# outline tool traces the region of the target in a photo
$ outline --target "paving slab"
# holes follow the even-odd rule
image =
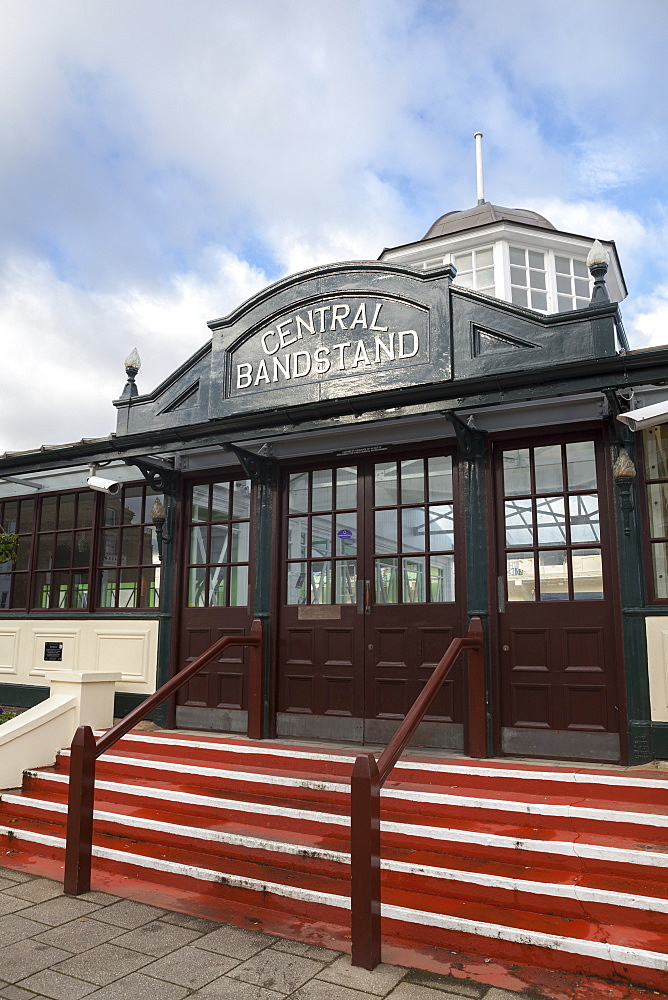
[[[302,942],[277,938],[272,946],[276,950],[286,952],[290,954],[297,955],[325,963],[331,961],[342,953],[330,949]]]
[[[221,977],[238,963],[237,959],[205,951],[194,947],[186,946],[146,966],[142,971],[147,975],[190,989],[198,989]]]
[[[197,947],[242,960],[248,959],[260,951],[272,945],[276,939],[261,932],[227,925],[222,926],[218,925],[216,930],[200,938],[197,942]]]
[[[58,898],[50,899],[32,906],[24,915],[29,919],[37,921],[54,926],[68,922],[84,916],[89,916],[98,911],[99,907],[95,904],[84,902],[76,898],[62,895]]]
[[[8,983],[12,984],[57,963],[61,960],[68,957],[68,953],[28,938],[23,940],[17,940],[3,947],[2,952],[2,977]]]
[[[320,980],[313,979],[291,996],[290,1000],[369,1000],[369,994],[354,990],[347,987]]]
[[[190,995],[190,1000],[239,1000],[284,1000],[285,994],[256,985],[230,979],[226,977],[210,984],[201,990]]]
[[[15,883],[33,881],[39,878],[39,877],[29,873],[3,867],[0,867],[0,875]]]
[[[125,932],[121,928],[84,917],[45,931],[34,936],[33,939],[65,950],[75,954],[89,950]]]
[[[17,912],[20,910],[25,909],[33,905],[32,903],[26,900],[0,892],[0,916],[9,913]]]
[[[259,952],[247,961],[233,969],[229,974],[230,978],[237,979],[286,994],[293,992],[321,971],[322,964],[309,959],[278,951],[270,947]]]
[[[109,905],[112,903],[121,901],[120,897],[103,892],[94,890],[91,890],[78,896],[75,898],[88,902],[96,903],[100,905]]]
[[[62,895],[63,890],[61,884],[57,882],[44,879],[34,879],[34,880],[15,885],[5,890],[6,894],[37,903]]]
[[[114,939],[115,944],[158,958],[188,944],[198,937],[198,933],[179,926],[167,924],[160,920],[156,920],[127,932]]]
[[[166,923],[175,924],[197,932],[201,934],[206,934],[218,929],[220,929],[220,923],[212,920],[183,913],[174,912],[165,914],[160,920]]]
[[[371,972],[361,968],[351,966],[350,956],[344,955],[321,971],[317,978],[376,996],[384,996],[407,974],[405,969],[384,964],[380,964]]]
[[[91,996],[97,1000],[181,1000],[190,994],[188,990],[176,985],[150,978],[141,973],[134,973],[102,988]]]
[[[444,998],[449,997],[453,999],[461,997],[465,997],[466,994],[447,992],[437,989],[423,986],[412,983],[408,983],[404,981],[388,994],[386,1000],[444,1000]]]
[[[21,981],[19,985],[24,988],[33,990],[37,994],[56,1000],[80,1000],[97,989],[96,985],[53,971],[48,968]]]
[[[135,971],[147,963],[147,957],[131,950],[119,947],[111,943],[105,943],[74,956],[69,957],[55,966],[55,970],[95,984],[99,986],[104,986],[121,978],[131,972]]]
[[[0,891],[17,884],[14,880],[9,879],[1,875],[0,876]]]
[[[0,917],[0,947],[8,945],[20,940],[28,938],[44,930],[44,925],[34,921],[25,918],[18,914],[8,914]]]
[[[114,924],[130,930],[163,916],[165,911],[149,905],[128,900],[122,900],[105,907],[101,907],[94,917],[95,919]]]
[[[445,976],[411,968],[405,978],[405,982],[411,983],[453,994],[457,997],[471,998],[469,1000],[478,1000],[489,990],[489,986],[461,979],[454,976]],[[442,1000],[448,1000],[446,995]]]
[[[0,997],[4,1000],[32,1000],[36,995],[34,992],[20,987],[10,985],[0,989]]]

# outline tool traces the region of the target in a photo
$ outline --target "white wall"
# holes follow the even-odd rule
[[[158,622],[144,619],[135,621],[93,618],[89,620],[38,620],[31,618],[17,620],[3,619],[0,623],[0,683],[48,686],[47,672],[54,668],[83,671],[121,671],[121,679],[116,686],[117,691],[148,694],[155,690],[156,678]],[[62,663],[47,663],[44,659],[45,642],[63,642]]]
[[[668,617],[647,617],[646,622],[651,709],[651,715],[652,721],[661,722],[668,722]]]

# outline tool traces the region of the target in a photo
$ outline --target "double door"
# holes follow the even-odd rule
[[[457,599],[462,588],[458,566],[459,531],[451,455],[443,451],[416,456],[385,456],[286,471],[283,484],[277,696],[277,730],[279,735],[385,743],[409,709],[454,636],[461,634],[461,611]],[[462,688],[459,670],[447,681],[417,734],[422,745],[462,746]]]

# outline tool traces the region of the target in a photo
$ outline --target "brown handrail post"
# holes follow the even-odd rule
[[[64,885],[64,893],[72,895],[77,895],[90,890],[96,749],[96,742],[92,729],[88,726],[81,726],[77,730],[72,741],[71,748],[69,780],[67,832]]]
[[[249,660],[248,720],[247,727],[247,734],[250,739],[264,739],[263,672],[264,665],[263,644],[263,625],[261,619],[254,619],[250,631],[250,638],[257,638],[258,642],[250,647]]]
[[[361,754],[356,759],[351,779],[351,964],[372,971],[381,961],[380,915],[380,778],[374,754]]]
[[[484,758],[488,757],[487,730],[484,641],[484,635],[482,623],[480,618],[475,617],[470,620],[467,638],[478,639],[477,645],[468,650],[467,678],[468,684],[468,710],[467,717],[468,739],[468,755],[475,758]]]

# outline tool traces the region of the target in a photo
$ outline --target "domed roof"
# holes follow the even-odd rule
[[[487,201],[468,210],[449,212],[437,219],[427,232],[423,239],[448,235],[484,226],[501,221],[506,221],[553,230],[556,228],[545,218],[537,213],[526,209],[509,208],[493,205]]]

